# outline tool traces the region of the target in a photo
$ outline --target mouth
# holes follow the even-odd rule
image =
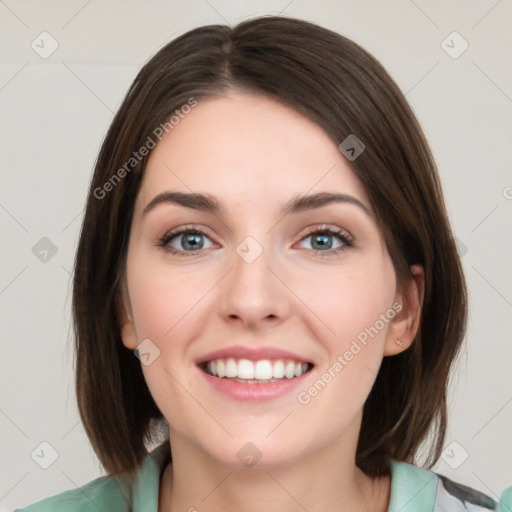
[[[314,363],[300,361],[289,359],[269,359],[253,360],[242,358],[238,359],[230,357],[228,358],[218,358],[198,363],[198,367],[206,374],[217,379],[227,380],[243,384],[267,384],[284,382],[299,378],[313,369]]]

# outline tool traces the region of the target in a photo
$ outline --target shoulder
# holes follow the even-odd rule
[[[435,507],[433,512],[443,512],[448,511],[459,512],[485,512],[491,510],[498,512],[512,512],[512,485],[503,491],[499,500],[497,501],[484,493],[452,480],[442,475],[437,474],[438,480]]]
[[[170,448],[168,440],[148,454],[136,471],[132,473],[125,473],[114,476],[102,476],[78,488],[69,490],[25,507],[16,509],[12,512],[96,512],[100,511],[117,512],[129,512],[136,510],[156,511],[157,507],[161,472],[170,459]]]
[[[12,512],[67,512],[71,511],[82,512],[98,512],[98,510],[108,510],[114,512],[128,512],[130,509],[130,496],[129,489],[124,488],[122,481],[118,477],[105,476],[96,479],[79,488],[66,491],[57,495],[49,497],[22,509],[16,509]]]
[[[390,504],[388,512],[394,512],[399,510],[403,512],[487,512],[491,510],[498,512],[512,512],[512,486],[505,489],[499,498],[494,499],[482,492],[459,483],[435,472],[403,462],[391,461],[392,487]]]

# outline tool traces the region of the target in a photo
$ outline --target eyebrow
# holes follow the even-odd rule
[[[196,193],[190,193],[171,191],[167,191],[159,194],[150,201],[144,209],[142,214],[143,216],[160,204],[174,204],[196,210],[210,212],[214,214],[222,215],[225,211],[223,207],[216,197],[208,194]],[[297,195],[283,205],[279,212],[283,216],[292,213],[298,213],[315,209],[335,203],[341,203],[354,205],[360,208],[370,217],[372,217],[371,210],[358,199],[352,196],[341,193],[320,192],[315,194],[305,195]]]

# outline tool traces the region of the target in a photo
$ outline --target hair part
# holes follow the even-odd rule
[[[136,470],[147,453],[146,444],[157,440],[166,424],[145,383],[139,360],[122,343],[118,317],[133,210],[148,157],[134,159],[134,155],[174,113],[190,100],[223,96],[231,89],[263,95],[297,110],[321,126],[337,146],[352,133],[365,144],[365,151],[349,165],[366,190],[396,272],[398,289],[403,289],[413,279],[409,266],[420,263],[425,271],[425,291],[420,326],[412,346],[398,355],[384,358],[374,385],[365,403],[355,462],[369,477],[389,474],[389,458],[414,464],[419,447],[433,433],[425,463],[430,469],[441,455],[447,424],[446,398],[449,373],[464,338],[467,316],[467,293],[463,272],[448,219],[436,166],[425,137],[403,94],[379,62],[356,43],[332,31],[296,18],[265,16],[244,21],[234,27],[211,25],[193,29],[167,44],[146,63],[133,82],[104,139],[93,173],[75,261],[73,291],[73,312],[76,360],[76,392],[81,419],[97,457],[110,475]],[[111,179],[108,193],[98,193]],[[111,181],[116,171],[123,179]]]

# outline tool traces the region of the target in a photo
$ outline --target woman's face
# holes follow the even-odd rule
[[[397,290],[395,272],[364,189],[335,144],[320,127],[296,111],[261,96],[230,92],[229,97],[201,100],[152,150],[135,206],[127,260],[128,314],[122,327],[123,343],[132,350],[140,345],[143,372],[152,396],[171,427],[171,445],[179,449],[180,442],[222,463],[239,466],[257,461],[262,468],[285,464],[333,447],[355,452],[363,405],[373,385],[384,355],[392,355],[406,348],[412,339]],[[296,363],[306,363],[313,368],[298,378],[281,378],[274,383],[245,383],[209,375],[197,364],[205,360],[223,360],[224,364],[247,378],[254,369],[261,380],[270,372],[278,376],[285,370],[294,372]],[[187,200],[188,206],[172,201],[171,193],[206,195],[221,207],[215,212]],[[341,194],[349,200],[303,203],[301,208],[282,210],[293,200],[320,193]],[[212,353],[227,349],[220,357]],[[402,338],[402,347],[393,341]]]

